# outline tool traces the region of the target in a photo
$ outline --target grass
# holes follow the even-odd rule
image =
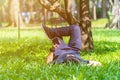
[[[107,18],[100,18],[102,19],[92,20],[92,27],[95,28],[105,28],[106,23],[108,23],[108,22]]]
[[[21,33],[21,38],[18,42],[17,35],[17,30],[15,29],[0,29],[0,80],[119,80],[120,78],[120,41],[120,31],[118,30],[98,29],[93,29],[94,49],[94,51],[88,52],[81,52],[81,57],[87,60],[90,59],[94,60],[99,61],[102,63],[102,66],[97,67],[87,66],[83,64],[79,65],[70,63],[71,64],[53,65],[47,65],[45,64],[45,60],[51,46],[51,41],[47,40],[44,33],[40,30],[35,29],[33,30],[22,30]],[[69,38],[65,38],[65,42],[67,43],[68,39]]]

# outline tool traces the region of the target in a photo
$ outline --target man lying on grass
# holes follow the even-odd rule
[[[96,66],[101,65],[101,63],[96,61],[84,60],[81,58],[79,54],[80,54],[81,46],[82,46],[81,43],[82,45],[81,36],[80,27],[77,25],[72,25],[67,27],[55,28],[50,28],[46,27],[43,23],[42,26],[42,27],[44,30],[49,39],[53,40],[52,41],[52,48],[50,48],[50,52],[47,57],[46,63],[49,64],[52,62],[56,64],[62,63],[66,63],[70,61],[77,63],[84,63],[88,65],[91,65]],[[70,36],[70,39],[68,45],[63,42],[63,38],[62,37],[65,36]]]

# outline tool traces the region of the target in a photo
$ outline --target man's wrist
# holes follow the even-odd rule
[[[54,52],[56,50],[54,48],[50,48],[50,52]]]

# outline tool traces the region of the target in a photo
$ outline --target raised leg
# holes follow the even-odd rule
[[[65,36],[70,36],[70,38],[68,46],[73,48],[75,51],[76,49],[76,51],[81,49],[82,45],[81,36],[80,27],[77,25],[72,25],[68,27],[54,28],[55,36],[62,36],[60,37]]]
[[[82,45],[80,44],[82,44],[81,37],[80,27],[77,25],[72,25],[70,26],[58,28],[50,28],[43,26],[45,27],[43,27],[46,33],[50,39],[55,38],[53,37],[58,37],[62,38],[64,36],[70,36],[70,38],[68,46],[72,48],[77,51],[80,50]]]

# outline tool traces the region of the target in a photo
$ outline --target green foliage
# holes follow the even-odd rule
[[[88,52],[81,52],[82,58],[86,59],[86,60],[90,59],[100,61],[102,64],[102,66],[97,67],[87,66],[83,64],[80,65],[71,63],[70,64],[52,65],[46,65],[45,63],[45,59],[49,51],[50,46],[51,48],[51,43],[50,41],[46,39],[45,35],[42,31],[38,30],[22,30],[21,33],[21,40],[20,38],[19,43],[18,45],[17,34],[17,30],[10,30],[6,29],[4,30],[0,30],[0,76],[0,80],[119,80],[120,78],[120,41],[120,31],[118,30],[97,29],[93,29],[94,49],[95,47],[94,51]],[[66,44],[69,38],[65,38]]]

